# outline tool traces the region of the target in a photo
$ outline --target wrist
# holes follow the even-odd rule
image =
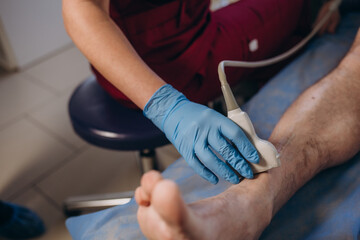
[[[188,101],[186,97],[180,92],[173,88],[169,83],[160,87],[152,96],[146,104],[143,111],[144,116],[150,119],[157,127],[163,131],[164,127],[163,128],[164,122],[171,111],[176,105],[182,101]]]

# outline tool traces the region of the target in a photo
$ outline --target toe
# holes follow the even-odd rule
[[[151,194],[156,184],[163,179],[160,173],[156,171],[152,170],[144,174],[141,179],[141,187],[143,191],[141,192],[143,197],[150,200],[151,196]]]
[[[154,208],[158,213],[164,221],[171,225],[176,225],[181,226],[184,221],[186,217],[187,209],[185,203],[182,198],[178,187],[173,181],[167,180],[163,180],[157,184],[154,190],[152,195],[151,202]]]
[[[138,205],[143,206],[149,206],[150,204],[150,200],[149,196],[145,193],[142,187],[138,187],[135,191],[135,199],[138,204]]]

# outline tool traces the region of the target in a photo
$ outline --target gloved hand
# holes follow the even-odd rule
[[[214,173],[234,184],[239,183],[240,179],[228,165],[217,157],[212,150],[216,151],[229,164],[239,173],[246,178],[253,178],[253,173],[247,161],[254,163],[259,163],[259,158],[258,153],[239,126],[229,119],[217,112],[205,106],[190,101],[181,93],[174,89],[171,85],[167,84],[158,89],[147,103],[144,109],[144,115],[148,118],[159,128],[164,132],[166,136],[173,144],[188,163],[197,173],[205,179],[214,184],[218,183],[218,178]],[[236,147],[235,149],[228,140],[230,140]]]

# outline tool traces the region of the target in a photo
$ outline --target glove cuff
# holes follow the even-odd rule
[[[188,101],[188,99],[180,92],[173,88],[170,84],[166,84],[159,88],[153,95],[147,103],[144,108],[143,112],[144,116],[151,120],[158,128],[164,131],[164,123],[168,115],[171,111],[179,102],[184,101]]]

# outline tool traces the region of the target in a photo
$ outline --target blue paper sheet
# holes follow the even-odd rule
[[[360,229],[360,153],[351,160],[345,164],[325,171],[319,174],[296,193],[278,213],[260,238],[263,239],[359,239]],[[258,134],[262,138],[268,138],[273,128],[290,104],[307,88],[319,80],[333,69],[348,51],[360,25],[360,13],[351,13],[344,16],[336,35],[326,35],[311,42],[304,53],[284,69],[256,94],[244,107],[252,120]],[[88,240],[95,239],[145,239],[140,230],[136,218],[137,205],[134,200],[126,205],[115,207],[94,213],[68,219],[66,224],[74,240],[84,239]],[[231,185],[223,180],[214,186],[197,176],[181,157],[163,173],[164,177],[174,180],[180,187],[186,202],[190,202],[216,195]]]

